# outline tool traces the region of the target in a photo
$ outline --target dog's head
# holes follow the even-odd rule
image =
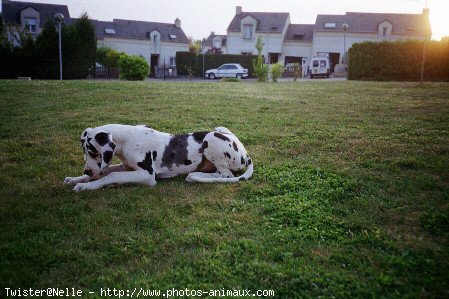
[[[87,128],[81,135],[81,139],[80,139],[84,154],[84,158],[86,162],[84,170],[84,174],[91,176],[92,178],[96,178],[100,175],[107,169],[111,162],[113,157],[115,148],[115,144],[112,139],[112,135],[110,133],[90,128]]]

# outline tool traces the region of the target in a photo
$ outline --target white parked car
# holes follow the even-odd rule
[[[224,64],[217,69],[211,69],[206,71],[205,73],[205,77],[211,79],[219,78],[224,77],[231,77],[240,79],[245,78],[249,76],[248,71],[248,69],[244,69],[240,64],[236,64],[232,63],[233,64]]]

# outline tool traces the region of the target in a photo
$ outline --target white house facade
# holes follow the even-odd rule
[[[163,67],[164,65],[174,67],[176,64],[176,53],[180,51],[189,51],[189,41],[181,27],[181,21],[177,18],[173,24],[116,19],[111,22],[99,21],[93,20],[96,29],[97,41],[97,47],[106,46],[126,54],[140,56],[147,60],[153,70],[156,67]]]
[[[431,36],[430,24],[428,10],[424,10],[422,14],[355,13],[350,11],[344,15],[318,15],[315,24],[290,24],[290,13],[243,12],[241,7],[237,6],[235,15],[227,29],[227,41],[226,54],[257,54],[256,45],[257,38],[261,37],[265,44],[262,53],[267,63],[279,63],[284,64],[296,62],[303,64],[303,68],[308,65],[311,57],[321,55],[329,56],[332,66],[340,63],[347,50],[355,43],[367,41],[373,41],[422,40]]]

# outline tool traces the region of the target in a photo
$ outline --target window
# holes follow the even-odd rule
[[[279,28],[276,26],[272,26],[269,28],[273,31],[277,30]]]
[[[387,30],[388,28],[387,27],[383,27],[383,36],[386,36],[387,34]]]
[[[37,22],[36,18],[25,18],[26,25],[26,29],[31,33],[36,33],[36,30]]]
[[[157,43],[158,39],[158,37],[156,33],[154,36],[153,34],[153,42],[156,43]]]
[[[218,39],[214,41],[214,47],[216,48],[220,48],[221,46],[221,40]]]
[[[174,66],[172,67],[176,66],[176,58],[174,57],[170,57],[170,66]]]
[[[244,38],[251,39],[252,39],[253,31],[253,25],[251,24],[245,24],[244,27]]]
[[[226,70],[230,67],[228,65],[224,65],[222,66],[217,70]]]
[[[170,34],[170,38],[173,39],[177,39],[177,35],[173,34]]]
[[[326,60],[320,60],[320,67],[322,68],[326,67]]]
[[[294,40],[303,40],[304,39],[304,35],[302,34],[294,34],[293,37]]]
[[[230,65],[229,64],[228,69],[235,70],[238,68],[234,65]]]
[[[336,28],[336,23],[325,23],[324,27],[327,28]]]
[[[108,34],[115,34],[116,33],[114,29],[106,28],[105,29],[105,33]]]
[[[313,60],[313,67],[318,67],[319,65],[319,61],[317,60]]]

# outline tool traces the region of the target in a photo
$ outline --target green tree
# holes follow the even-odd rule
[[[201,41],[199,40],[194,40],[193,37],[189,37],[189,52],[198,53],[200,52],[201,48]]]
[[[253,59],[253,64],[254,72],[259,82],[266,82],[268,79],[268,74],[269,68],[268,70],[268,65],[264,64],[262,53],[263,47],[265,43],[263,42],[261,37],[259,36],[256,43],[256,48],[258,52],[258,56],[257,59]]]

